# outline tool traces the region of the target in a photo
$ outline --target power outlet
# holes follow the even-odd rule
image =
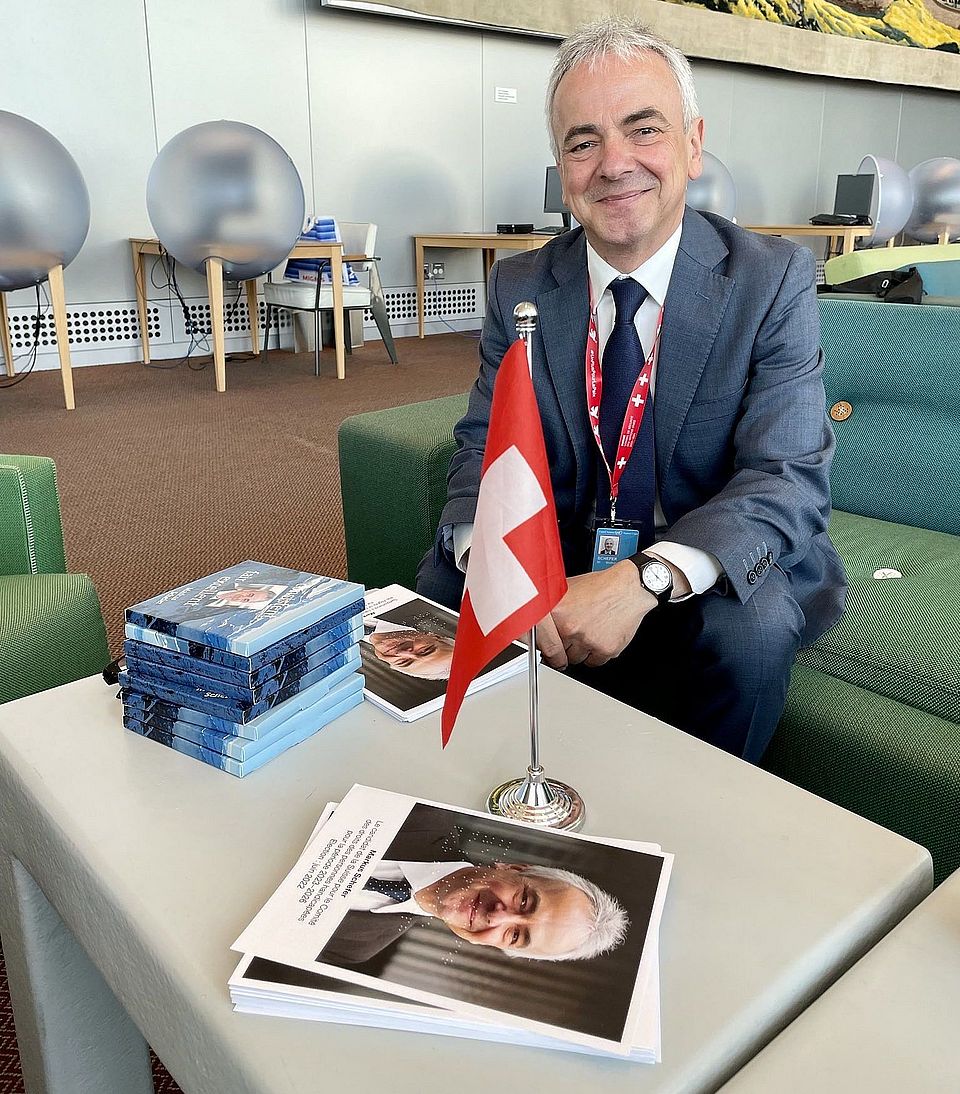
[[[445,264],[442,262],[433,262],[431,265],[430,275],[429,275],[432,280],[441,280],[445,279]]]

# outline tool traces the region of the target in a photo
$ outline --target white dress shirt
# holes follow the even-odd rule
[[[382,880],[407,880],[414,894],[422,889],[434,884],[441,879],[464,868],[473,868],[473,864],[466,862],[448,862],[432,863],[382,860],[369,876]],[[423,916],[433,916],[430,912],[420,906],[413,895],[405,902],[395,902],[388,895],[362,889],[352,895],[350,905],[352,909],[391,914],[402,913]]]
[[[633,277],[648,293],[636,314],[635,325],[645,354],[649,352],[655,336],[658,316],[666,297],[679,246],[682,229],[682,224],[649,259],[629,274],[623,275],[599,256],[588,241],[586,247],[591,309],[595,308],[602,370],[602,353],[612,331],[615,319],[615,303],[609,286],[615,279],[626,276]],[[708,551],[658,539],[655,545],[655,553],[675,566],[687,579],[694,594],[702,593],[713,587],[723,571],[719,560]],[[463,523],[452,527],[452,551],[458,568],[465,569],[466,557],[472,539],[473,523]],[[655,504],[654,521],[657,533],[667,526],[660,501],[658,487]],[[656,401],[657,362],[655,358],[651,374],[650,391]]]

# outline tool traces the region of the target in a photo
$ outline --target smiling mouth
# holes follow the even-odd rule
[[[628,201],[640,197],[651,190],[652,187],[630,191],[603,195],[595,200],[599,203],[617,203],[623,201]]]

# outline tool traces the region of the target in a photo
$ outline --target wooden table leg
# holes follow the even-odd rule
[[[61,370],[66,408],[70,410],[75,409],[74,393],[68,335],[63,276],[63,267],[59,265],[51,269],[48,277]]]
[[[224,328],[223,287],[222,260],[210,257],[206,262],[207,286],[210,306],[214,364],[217,392],[225,392],[225,361]]]
[[[12,348],[12,341],[10,335],[8,322],[9,320],[5,293],[0,291],[0,348],[4,361],[7,376],[12,378],[15,374],[15,367]]]
[[[140,327],[142,351],[142,364],[150,364],[149,334],[147,308],[147,299],[145,279],[144,258],[143,254],[136,242],[131,242],[132,249],[135,289]]]
[[[418,331],[420,340],[425,337],[425,292],[424,269],[424,248],[419,238],[415,238],[415,263],[416,293],[418,320]]]
[[[338,378],[342,380],[345,376],[345,338],[343,305],[342,254],[339,249],[334,249],[331,256],[331,277],[332,283],[334,336]]]
[[[249,317],[252,352],[256,355],[260,353],[258,300],[257,293],[257,283],[255,279],[246,281],[246,291]]]
[[[483,248],[483,262],[484,282],[485,286],[488,283],[492,268],[496,260],[496,247],[491,248]]]
[[[938,244],[943,245],[949,244],[950,240],[950,228],[945,228],[938,234]]]

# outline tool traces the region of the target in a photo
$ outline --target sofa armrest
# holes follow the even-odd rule
[[[372,588],[396,582],[412,588],[420,560],[432,543],[445,498],[447,470],[454,450],[453,427],[466,410],[467,395],[460,395],[354,416],[343,421],[338,434],[342,500],[349,578]]]
[[[0,575],[55,573],[64,573],[66,569],[59,501],[54,463],[46,457],[0,455]]]

